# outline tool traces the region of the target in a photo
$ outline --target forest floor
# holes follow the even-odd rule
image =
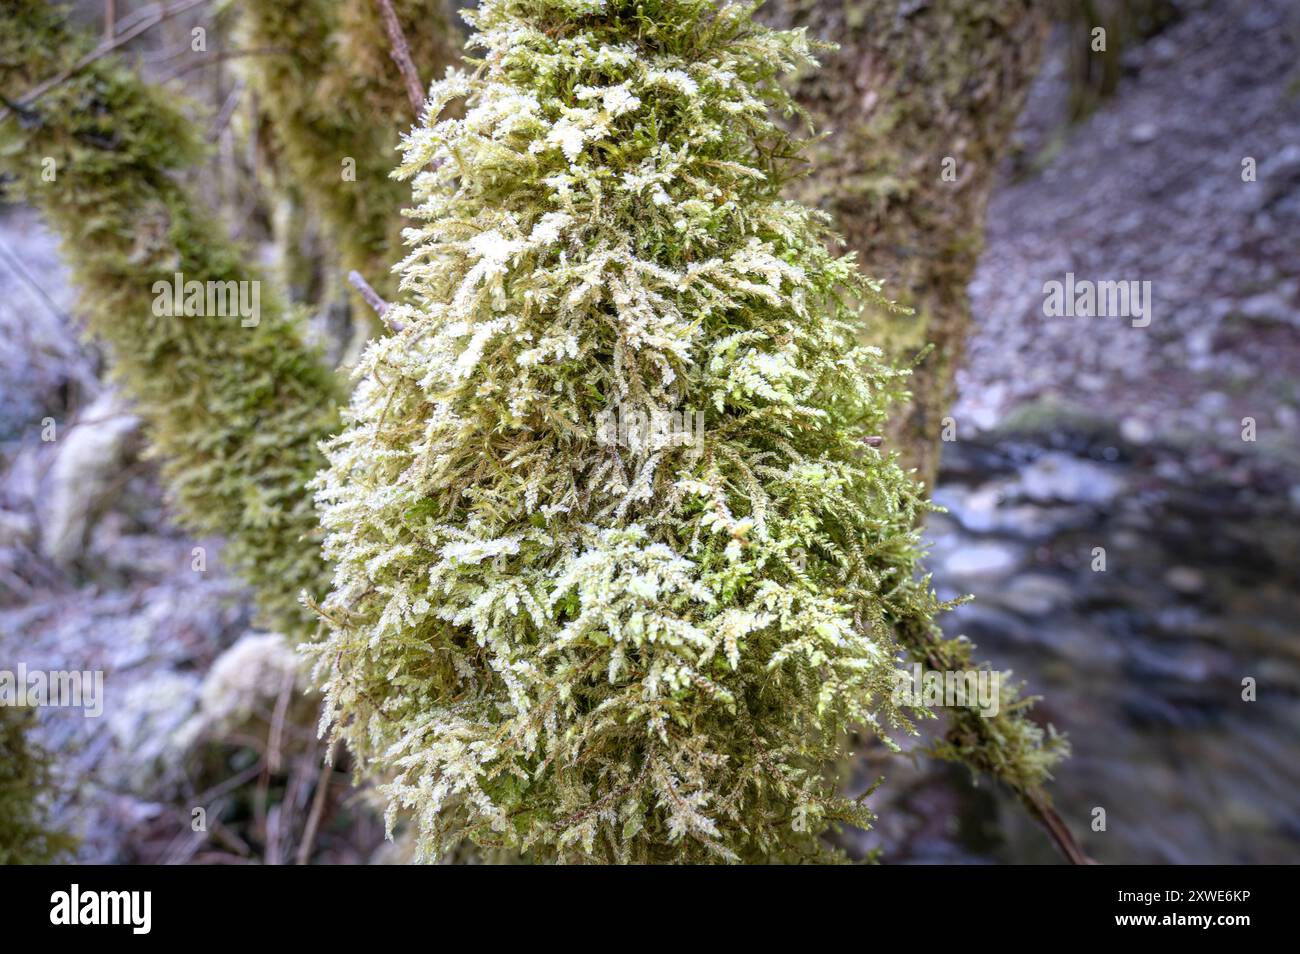
[[[1300,786],[1300,651],[1296,647],[1300,490],[1300,18],[1287,0],[1199,7],[1129,54],[1121,90],[1081,125],[1064,123],[1065,78],[1059,42],[1034,89],[1019,131],[1019,150],[989,208],[987,248],[971,289],[976,325],[954,412],[960,440],[947,448],[936,499],[950,511],[931,520],[932,567],[945,595],[976,595],[946,623],[1047,698],[1039,712],[1070,734],[1076,751],[1053,787],[1066,818],[1099,860],[1145,862],[1294,860],[1300,848],[1294,793]],[[85,520],[91,534],[71,560],[54,560],[46,547],[50,526],[69,521],[50,483],[63,443],[39,440],[44,418],[53,416],[63,435],[105,427],[103,394],[97,353],[76,341],[73,298],[54,241],[28,210],[0,214],[0,666],[21,657],[30,668],[104,669],[112,706],[98,721],[60,710],[42,710],[38,738],[58,756],[58,821],[83,835],[83,861],[203,860],[177,813],[207,785],[176,764],[176,745],[215,660],[249,630],[247,599],[219,567],[219,541],[191,541],[170,524],[152,466],[133,457],[117,472],[109,511]],[[890,782],[871,800],[882,821],[857,847],[880,847],[885,861],[1049,861],[1051,849],[1003,792],[971,787],[960,770],[867,757],[860,782],[886,774]],[[1080,279],[1152,281],[1152,323],[1044,317],[1043,284],[1069,272]],[[352,832],[323,831],[316,858],[361,862],[382,840],[371,816],[359,810]],[[1239,701],[1242,677],[1261,681],[1255,708]],[[191,569],[195,544],[214,554],[205,572]],[[1107,832],[1089,830],[1095,807],[1108,808]],[[1242,181],[1242,159],[1256,160],[1256,182]],[[1256,421],[1257,441],[1241,440],[1246,417]],[[1096,547],[1106,552],[1106,571],[1092,570]]]

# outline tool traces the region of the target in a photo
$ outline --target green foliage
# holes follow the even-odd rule
[[[0,706],[0,865],[23,864],[47,864],[68,860],[76,844],[75,839],[63,833],[50,830],[42,817],[44,796],[50,789],[47,760],[44,753],[33,747],[26,736],[32,717],[30,712],[7,706]]]
[[[935,743],[932,754],[940,758],[965,765],[976,773],[985,773],[1009,786],[1033,811],[1035,802],[1046,804],[1051,802],[1044,789],[1054,766],[1070,754],[1068,740],[1049,725],[1044,729],[1028,716],[1038,697],[1021,695],[1024,685],[1013,680],[1010,671],[1000,673],[998,709],[996,715],[989,715],[978,708],[957,706],[951,709],[951,723],[944,737]],[[963,672],[991,668],[988,663],[978,664],[973,655],[974,644],[962,638],[945,638],[937,625],[921,621],[913,621],[899,631],[899,643],[930,669],[939,672]]]
[[[0,92],[11,113],[0,125],[0,167],[12,177],[18,193],[38,208],[62,239],[90,330],[110,348],[115,375],[142,415],[180,519],[194,533],[226,536],[225,559],[257,585],[265,623],[287,633],[301,632],[309,615],[298,605],[300,591],[323,592],[325,575],[318,548],[319,527],[306,484],[320,464],[317,443],[335,429],[341,396],[335,379],[301,339],[297,322],[269,287],[260,287],[260,321],[248,328],[240,315],[171,317],[154,313],[155,282],[171,282],[174,272],[199,282],[257,281],[239,249],[214,233],[218,219],[187,196],[176,175],[198,157],[200,148],[190,123],[163,92],[141,83],[135,74],[111,58],[95,60],[29,105],[18,105],[25,93],[79,60],[89,44],[68,31],[60,10],[40,0],[11,0],[0,10]],[[54,181],[41,175],[53,162]]]
[[[820,215],[779,197],[804,149],[774,117],[792,107],[778,80],[812,64],[805,35],[756,26],[751,7],[689,0],[486,0],[472,16],[479,58],[434,87],[424,123],[407,138],[401,174],[413,180],[419,224],[401,272],[408,301],[393,312],[405,330],[368,348],[343,433],[329,443],[318,498],[336,585],[321,611],[331,631],[314,649],[329,722],[364,764],[382,771],[392,819],[412,813],[423,857],[442,856],[464,840],[541,860],[615,862],[819,860],[830,856],[819,835],[832,823],[868,824],[869,812],[838,794],[833,768],[851,728],[886,735],[912,726],[892,700],[899,631],[925,630],[940,607],[917,568],[918,485],[862,438],[880,432],[903,376],[854,340],[859,305],[884,303],[850,258],[830,255]],[[702,445],[678,428],[618,428],[618,420],[705,414]],[[453,101],[464,100],[464,117],[438,118]]]

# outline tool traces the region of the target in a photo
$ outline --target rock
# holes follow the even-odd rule
[[[287,685],[293,709],[303,708],[307,671],[305,658],[298,655],[281,634],[254,633],[246,635],[218,657],[204,679],[199,694],[199,712],[190,730],[212,739],[219,739],[243,728],[248,722],[272,712]],[[315,708],[307,703],[309,723]]]
[[[1042,540],[1077,522],[1078,513],[1070,508],[1044,507],[1031,504],[1008,504],[1004,501],[1006,481],[994,481],[971,489],[950,485],[942,485],[936,488],[933,498],[936,503],[948,509],[951,516],[967,532],[977,534],[1006,534],[1029,540]]]
[[[104,761],[102,769],[110,785],[146,798],[166,798],[174,793],[181,780],[184,759],[188,748],[188,736],[185,727],[196,706],[198,678],[192,674],[160,670],[122,689],[114,688],[115,677],[111,673],[106,680],[106,707],[107,729],[115,745],[116,757]]]
[[[1023,616],[1044,616],[1061,607],[1069,605],[1072,600],[1072,592],[1070,586],[1053,577],[1037,574],[1025,574],[1015,578],[1002,590],[988,596],[996,599],[1005,607]]]
[[[1003,575],[1013,570],[1020,563],[1020,554],[1018,550],[1008,545],[994,542],[985,542],[964,545],[949,555],[943,568],[944,578],[953,577],[962,578],[985,577]]]
[[[1261,160],[1258,172],[1258,179],[1261,186],[1260,208],[1266,207],[1300,186],[1300,145],[1289,145],[1274,155]]]
[[[1129,130],[1128,137],[1129,141],[1138,145],[1145,145],[1150,143],[1157,139],[1159,135],[1159,129],[1154,123],[1138,123]]]
[[[972,489],[949,485],[941,485],[934,490],[933,499],[935,503],[947,509],[966,530],[977,533],[987,533],[996,528],[996,512],[999,502],[998,488],[991,483]]]
[[[67,567],[83,554],[95,524],[111,503],[110,495],[118,488],[117,480],[137,450],[140,425],[138,418],[125,412],[120,401],[111,392],[97,400],[79,416],[79,421],[57,440],[57,452],[40,516],[42,552],[57,564]]]
[[[1261,322],[1286,323],[1293,325],[1300,325],[1300,309],[1293,305],[1289,297],[1280,292],[1264,292],[1245,299],[1237,307],[1237,313],[1248,320]]]
[[[32,543],[35,537],[35,527],[34,522],[30,516],[26,514],[5,510],[0,510],[0,548],[17,547],[27,547]]]
[[[1194,595],[1199,593],[1204,589],[1205,581],[1203,574],[1194,568],[1183,566],[1176,566],[1169,569],[1164,576],[1165,583],[1179,593],[1186,595]]]
[[[1127,442],[1136,445],[1145,445],[1153,439],[1153,430],[1149,424],[1139,418],[1127,417],[1120,422],[1120,435]]]
[[[1058,502],[1097,505],[1109,503],[1121,492],[1124,483],[1109,468],[1059,452],[1049,452],[1041,455],[1022,472],[1018,490],[1028,499],[1042,503]]]

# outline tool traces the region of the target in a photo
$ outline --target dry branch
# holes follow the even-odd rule
[[[417,118],[421,114],[424,100],[423,91],[418,72],[412,59],[410,49],[390,0],[376,0],[380,10],[385,30],[392,45],[391,54],[402,75],[413,110]]]

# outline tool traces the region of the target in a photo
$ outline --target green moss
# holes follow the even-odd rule
[[[806,27],[814,37],[839,45],[822,53],[823,70],[802,72],[790,88],[816,125],[833,130],[814,151],[815,174],[796,183],[794,193],[830,213],[846,243],[912,314],[868,307],[860,332],[897,361],[914,366],[909,404],[892,415],[887,440],[931,487],[938,469],[939,434],[953,397],[953,376],[970,330],[969,286],[982,247],[985,209],[998,166],[1037,64],[1046,28],[1045,5],[1034,0],[934,0],[901,13],[899,0],[774,0],[765,15],[779,24]],[[997,717],[986,718],[974,709],[955,709],[950,731],[936,753],[1003,780],[1030,802],[1047,800],[1041,790],[1054,764],[1069,752],[1064,739],[1030,719],[1031,699],[1020,699],[1012,685]],[[975,669],[969,642],[946,638],[929,621],[901,628],[898,639],[912,657],[939,672]],[[952,157],[956,181],[944,180],[944,159]]]
[[[26,735],[32,719],[30,711],[0,705],[0,865],[29,864],[48,864],[70,860],[77,841],[70,836],[50,829],[43,815],[51,786],[46,755],[32,745]]]
[[[0,92],[12,113],[0,126],[0,161],[17,194],[35,205],[62,240],[90,331],[109,349],[114,373],[142,416],[179,518],[192,533],[226,537],[225,559],[256,586],[266,625],[297,634],[308,621],[298,602],[299,591],[322,592],[326,575],[318,550],[318,525],[306,484],[319,466],[318,442],[335,430],[340,392],[333,376],[301,339],[298,322],[266,284],[259,284],[260,310],[255,326],[241,317],[156,315],[157,282],[171,282],[175,272],[197,282],[259,282],[239,249],[216,233],[217,217],[185,193],[177,175],[201,154],[197,136],[170,94],[149,87],[113,58],[98,59],[29,105],[18,105],[25,93],[79,59],[89,43],[70,32],[59,9],[39,0],[13,0],[0,13]],[[57,174],[52,182],[41,177],[50,161]]]
[[[804,861],[832,858],[820,836],[830,825],[868,825],[869,811],[840,795],[834,769],[850,727],[884,736],[910,729],[909,711],[892,700],[898,632],[926,626],[940,606],[917,574],[919,487],[862,439],[878,431],[904,376],[854,341],[857,303],[884,305],[850,260],[830,254],[821,218],[779,196],[805,148],[771,118],[790,104],[777,78],[810,60],[803,36],[755,26],[750,8],[695,0],[488,0],[473,14],[481,57],[434,89],[435,106],[464,98],[464,119],[431,118],[407,138],[402,173],[414,180],[418,239],[403,265],[402,333],[374,342],[365,357],[344,432],[330,443],[319,499],[337,586],[321,610],[331,632],[314,650],[335,734],[382,777],[393,820],[411,815],[423,857],[440,857],[465,841],[550,862]],[[662,422],[685,412],[692,427],[619,430],[633,414]]]
[[[875,311],[864,319],[864,337],[907,366],[927,347],[914,371],[911,403],[895,412],[889,437],[927,486],[934,486],[942,421],[951,403],[953,375],[961,361],[970,318],[967,290],[982,247],[985,209],[1000,161],[1008,148],[1014,123],[1037,66],[1046,30],[1046,5],[1040,0],[937,0],[919,5],[886,0],[772,0],[764,14],[777,24],[806,27],[814,37],[839,46],[822,53],[823,69],[801,74],[791,88],[818,128],[832,131],[812,156],[817,173],[801,181],[794,194],[831,214],[847,245],[884,283],[890,297],[915,310],[912,315]],[[945,160],[951,158],[952,179],[944,179]]]

